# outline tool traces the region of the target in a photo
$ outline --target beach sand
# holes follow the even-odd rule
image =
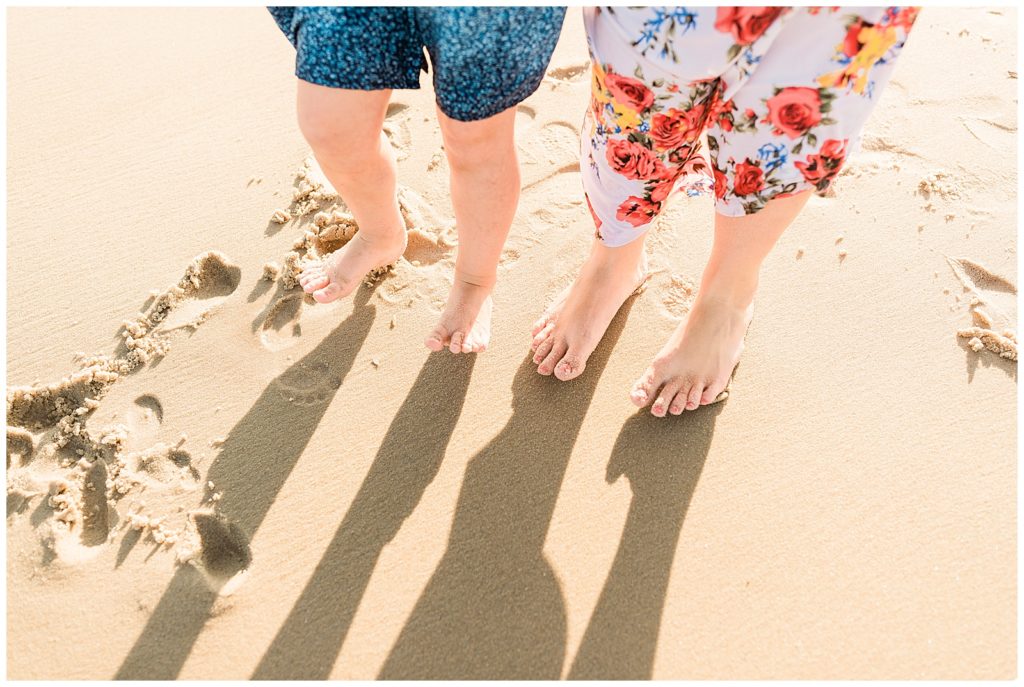
[[[581,377],[567,384],[539,376],[529,360],[530,324],[572,278],[586,253],[593,228],[580,192],[577,134],[587,100],[589,71],[579,9],[571,9],[547,79],[519,109],[517,127],[524,191],[500,268],[491,348],[481,356],[430,354],[421,343],[440,312],[451,278],[456,237],[431,89],[396,92],[386,125],[397,154],[411,247],[394,269],[341,303],[311,304],[287,281],[305,256],[340,246],[354,231],[323,190],[296,177],[309,152],[295,124],[293,51],[264,9],[61,9],[8,10],[8,379],[7,656],[12,679],[498,677],[1007,679],[1016,675],[1016,11],[926,8],[833,198],[814,198],[766,262],[754,320],[728,401],[664,420],[634,409],[627,392],[689,307],[712,241],[712,200],[677,197],[647,244],[656,275],[624,308]]]

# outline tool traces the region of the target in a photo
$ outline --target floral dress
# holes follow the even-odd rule
[[[581,136],[581,166],[586,197],[602,242],[615,247],[636,239],[648,229],[673,191],[681,190],[689,196],[713,192],[717,212],[729,216],[753,215],[769,201],[811,189],[824,194],[858,143],[862,128],[889,77],[917,14],[917,7],[769,7],[631,8],[584,8],[584,18],[592,63],[592,96]]]

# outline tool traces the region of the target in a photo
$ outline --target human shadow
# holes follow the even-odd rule
[[[328,679],[382,550],[395,537],[405,520],[411,515],[440,468],[464,402],[476,355],[453,356],[444,350],[430,355],[388,430],[362,484],[308,583],[252,675],[252,679]]]
[[[639,411],[625,423],[615,443],[607,470],[607,479],[611,484],[624,474],[628,478],[633,495],[618,550],[568,675],[568,679],[651,679],[655,654],[671,569],[685,516],[709,449],[717,415],[723,410],[723,403],[699,407],[678,417],[655,418],[646,410]]]
[[[376,308],[368,303],[373,290],[363,286],[356,294],[352,314],[311,351],[268,384],[253,406],[228,434],[219,453],[211,464],[207,478],[222,495],[217,506],[218,512],[250,541],[255,533],[321,420],[334,395],[349,372],[374,320]],[[143,630],[116,673],[115,679],[176,679],[209,615],[217,595],[191,565],[178,568]],[[273,456],[272,460],[257,461],[252,457],[259,454]],[[207,499],[213,494],[208,488]]]
[[[531,359],[524,360],[513,380],[513,413],[500,433],[472,458],[466,470],[446,550],[379,673],[380,679],[558,679],[564,662],[566,641],[566,615],[564,598],[553,570],[543,554],[543,547],[567,464],[599,379],[633,302],[632,297],[617,315],[582,376],[568,383],[538,375]]]

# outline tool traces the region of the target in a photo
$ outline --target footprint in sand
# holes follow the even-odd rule
[[[388,138],[394,151],[396,161],[402,161],[408,157],[411,144],[411,135],[408,123],[408,106],[398,102],[389,104],[386,112],[386,116],[383,126],[383,131]]]
[[[189,267],[178,287],[181,291],[170,296],[175,302],[169,306],[169,312],[163,317],[155,331],[168,332],[184,328],[195,328],[209,317],[215,308],[237,289],[241,279],[241,269],[233,264],[222,253],[211,251],[197,257]]]
[[[671,274],[667,283],[658,287],[662,295],[657,301],[663,314],[673,320],[681,320],[689,311],[696,296],[697,284],[693,279],[676,274]]]
[[[1002,359],[1017,362],[1016,320],[1017,316],[1017,290],[1015,284],[1008,279],[969,259],[947,257],[947,262],[962,285],[965,293],[974,326],[957,330],[958,339],[967,339],[966,345],[975,353],[986,351]]]
[[[302,308],[303,295],[294,293],[275,300],[269,308],[259,331],[259,338],[264,347],[272,351],[279,351],[293,346],[298,341],[301,334],[301,327],[299,321]]]
[[[112,514],[107,495],[107,479],[108,473],[105,461],[101,458],[97,458],[87,470],[83,479],[81,503],[82,524],[80,537],[81,543],[87,546],[95,546],[103,544],[107,541],[111,528]]]
[[[181,441],[176,445],[172,446],[162,443],[157,443],[143,450],[129,453],[124,457],[124,474],[119,478],[128,478],[135,482],[145,482],[147,487],[162,490],[173,488],[193,488],[201,479],[201,475],[194,466],[191,454],[181,448]]]
[[[410,188],[403,187],[398,190],[399,206],[406,225],[408,243],[403,258],[415,267],[432,265],[452,257],[457,243],[457,235],[454,223],[437,212],[431,204]]]
[[[310,406],[322,403],[330,399],[341,384],[341,378],[334,374],[326,363],[318,362],[309,363],[305,362],[297,362],[273,381],[273,385],[280,394],[288,401],[297,405]]]
[[[579,64],[549,69],[546,75],[546,80],[558,82],[577,82],[587,77],[590,71],[590,61]]]
[[[518,146],[522,154],[525,182],[522,187],[524,191],[558,175],[579,171],[579,149],[580,143],[578,127],[566,121],[552,121],[544,124],[538,128],[527,129],[518,139]]]
[[[252,554],[248,538],[238,525],[217,514],[211,512],[199,511],[192,514],[200,542],[198,559],[211,582],[218,587],[249,567],[252,561]]]
[[[24,467],[30,462],[34,455],[35,449],[33,436],[28,432],[24,430],[8,427],[7,432],[7,468],[16,467]]]
[[[163,410],[161,402],[154,395],[144,394],[135,399],[125,413],[125,423],[127,427],[127,435],[125,441],[125,448],[132,450],[140,449],[153,443],[156,438],[163,420]]]

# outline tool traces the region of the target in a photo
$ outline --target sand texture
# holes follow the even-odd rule
[[[126,678],[1010,678],[1016,674],[1017,16],[1015,9],[925,9],[855,155],[828,198],[814,198],[765,263],[756,314],[727,400],[675,418],[657,419],[631,406],[627,391],[692,305],[712,238],[712,201],[677,197],[647,242],[653,277],[623,308],[581,377],[569,383],[539,376],[529,359],[530,324],[575,275],[594,231],[581,194],[577,136],[590,85],[580,10],[571,9],[547,78],[516,114],[524,193],[499,269],[491,346],[479,356],[428,352],[422,342],[444,306],[458,244],[431,88],[394,93],[385,128],[399,160],[400,206],[410,234],[407,252],[340,303],[315,304],[295,283],[302,266],[343,246],[359,228],[312,160],[295,122],[293,51],[264,9],[45,9],[8,12],[7,647],[9,677],[17,679]]]

